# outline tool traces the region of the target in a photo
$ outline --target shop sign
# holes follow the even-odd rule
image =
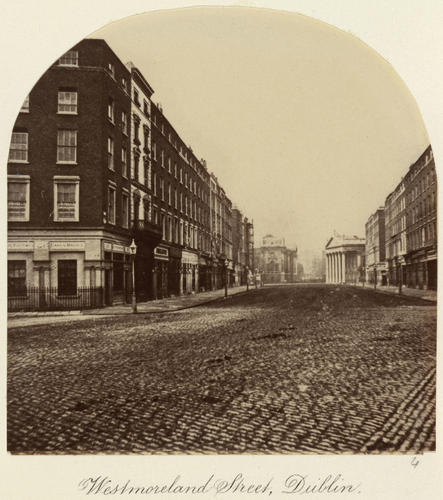
[[[50,250],[53,251],[84,251],[85,249],[85,242],[79,241],[52,241],[54,242],[50,242]]]
[[[154,250],[154,257],[159,260],[169,260],[169,253],[167,248],[160,247],[156,247]]]
[[[113,244],[113,252],[124,253],[125,251],[125,247],[122,245],[117,244]]]
[[[104,242],[104,251],[110,252],[111,250],[112,252],[112,243],[106,242]]]
[[[198,263],[198,256],[197,254],[185,251],[182,251],[182,263],[185,264],[192,264],[197,265]]]
[[[33,242],[29,241],[8,241],[8,251],[32,251],[34,250],[34,246]]]

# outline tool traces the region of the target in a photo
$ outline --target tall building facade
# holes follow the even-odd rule
[[[423,289],[436,289],[437,285],[437,187],[434,156],[430,145],[409,168],[406,174],[391,193],[386,198],[384,211],[382,207],[370,217],[366,225],[367,249],[367,281],[374,282],[374,276],[377,276],[377,283]]]
[[[366,281],[370,283],[376,283],[380,285],[386,285],[387,281],[387,268],[385,258],[385,211],[384,207],[380,207],[371,215],[366,223],[365,228],[366,239],[365,248],[366,276]]]
[[[234,279],[234,283],[238,285],[245,285],[254,271],[254,242],[253,223],[248,220],[238,208],[232,208],[232,238]]]
[[[131,108],[129,91],[130,73],[103,40],[83,40],[52,65],[34,86],[24,104],[13,128],[8,164],[8,281],[9,297],[16,298],[16,305],[26,308],[32,300],[39,306],[61,307],[69,302],[74,307],[81,306],[83,299],[82,288],[101,289],[104,295],[99,299],[108,304],[124,300],[130,281],[130,265],[129,248],[130,240],[129,211],[130,183],[128,172],[130,141],[129,123]],[[39,287],[39,296],[31,296],[31,287]]]
[[[132,293],[133,273],[138,301],[210,290],[234,283],[232,203],[215,175],[209,172],[205,161],[197,158],[191,147],[187,146],[163,112],[162,107],[152,101],[154,91],[139,69],[133,63],[123,64],[103,39],[85,39],[62,56],[39,80],[24,103],[13,130],[8,166],[8,286],[11,308],[78,307],[112,304],[127,301]],[[246,250],[248,256],[254,246],[248,224]],[[30,291],[33,287],[38,291],[31,299]]]
[[[434,156],[430,145],[410,168],[404,178],[406,206],[406,252],[405,256],[406,278],[406,286],[414,288],[437,289],[437,186]]]
[[[406,264],[405,260],[406,248],[406,211],[405,186],[403,178],[396,187],[387,197],[385,203],[385,253],[387,269],[387,284],[397,286],[401,283],[406,284]]]
[[[211,277],[211,288],[214,289],[224,287],[226,283],[230,285],[234,283],[233,249],[232,244],[232,202],[227,196],[223,188],[215,175],[211,172],[210,179],[210,221],[211,243],[212,272]]]
[[[122,161],[129,153],[131,161],[130,166],[125,169],[129,171],[131,183],[131,191],[130,196],[131,206],[130,210],[132,235],[137,248],[135,259],[135,287],[138,301],[157,297],[162,289],[158,282],[156,263],[156,249],[163,237],[162,227],[153,217],[152,164],[151,152],[152,148],[151,101],[153,90],[140,71],[133,63],[127,63],[131,76],[131,86],[130,90],[131,102],[131,139],[129,152],[122,151]]]

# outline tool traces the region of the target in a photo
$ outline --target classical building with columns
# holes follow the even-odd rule
[[[343,284],[354,284],[361,280],[362,274],[364,271],[365,247],[365,239],[355,236],[335,235],[328,240],[325,248],[326,258],[326,283]]]

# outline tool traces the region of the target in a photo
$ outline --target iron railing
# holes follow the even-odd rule
[[[19,291],[9,291],[8,296],[8,311],[34,311],[57,310],[78,310],[99,307],[103,306],[104,293],[102,287],[78,287],[76,293],[71,294],[67,294],[61,291],[56,287],[26,287]]]

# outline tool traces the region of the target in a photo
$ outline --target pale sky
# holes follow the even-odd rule
[[[429,140],[415,102],[405,85],[392,68],[382,57],[353,36],[325,24],[300,15],[260,9],[225,8],[197,8],[141,14],[113,23],[90,36],[105,39],[123,62],[132,61],[142,72],[155,91],[153,100],[162,104],[164,113],[184,140],[215,174],[233,202],[254,220],[256,245],[260,246],[262,237],[269,233],[285,238],[288,246],[297,246],[301,255],[313,250],[321,250],[333,231],[364,236],[364,224],[427,146]]]

